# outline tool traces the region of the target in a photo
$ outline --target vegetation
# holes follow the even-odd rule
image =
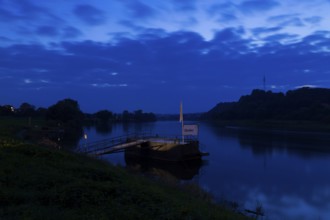
[[[191,191],[188,193],[173,185],[162,183],[156,180],[151,180],[128,172],[122,168],[112,166],[105,162],[81,155],[55,149],[28,144],[7,138],[0,141],[0,219],[248,219],[244,216],[228,210],[211,202],[210,197],[193,187],[186,187]]]
[[[316,129],[322,127],[326,129],[330,128],[325,123],[330,123],[330,89],[313,88],[302,88],[293,91],[289,91],[285,94],[281,93],[274,93],[270,91],[257,90],[253,90],[251,94],[241,97],[238,102],[224,103],[220,103],[208,112],[203,115],[204,118],[219,121],[243,122],[247,124],[254,124],[274,126],[305,127],[315,127]]]
[[[157,119],[155,114],[150,112],[148,113],[144,113],[142,109],[131,112],[125,110],[120,114],[116,114],[106,109],[98,111],[92,114],[84,113],[81,111],[78,102],[74,100],[70,99],[65,99],[59,101],[55,104],[47,108],[38,108],[37,110],[35,106],[28,103],[22,103],[19,108],[15,109],[15,107],[11,105],[6,105],[0,106],[0,116],[27,117],[44,117],[48,120],[54,121],[73,126],[79,126],[85,121],[93,122],[98,123],[125,122],[145,122],[156,121]]]
[[[156,116],[152,113],[145,113],[141,110],[138,110],[132,113],[125,111],[121,114],[115,114],[108,110],[101,110],[93,114],[88,114],[81,111],[77,101],[70,99],[63,99],[48,108],[36,108],[35,106],[28,103],[23,103],[17,108],[11,105],[0,105],[0,121],[9,126],[5,131],[20,137],[22,139],[31,143],[44,144],[59,147],[66,147],[75,146],[83,134],[83,125],[95,125],[98,130],[102,132],[108,132],[111,128],[110,123],[117,122],[137,122],[156,121]],[[9,120],[14,123],[5,123]]]

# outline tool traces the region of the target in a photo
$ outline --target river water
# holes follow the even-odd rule
[[[262,206],[265,216],[260,219],[330,219],[330,135],[310,133],[293,133],[281,131],[274,131],[252,130],[237,128],[221,128],[205,122],[199,124],[199,138],[201,151],[210,153],[204,160],[202,164],[196,164],[180,166],[173,166],[173,164],[144,164],[139,166],[135,161],[131,161],[124,157],[124,153],[119,153],[101,156],[102,158],[114,164],[139,168],[144,172],[151,172],[170,178],[176,178],[181,180],[195,183],[214,196],[215,200],[222,201],[226,200],[236,202],[241,210],[247,209],[254,210],[258,207]],[[115,124],[111,126],[85,128],[88,140],[82,139],[80,144],[119,136],[137,132],[144,132],[162,135],[176,135],[180,138],[181,124],[175,121],[159,121],[161,122],[134,124]]]

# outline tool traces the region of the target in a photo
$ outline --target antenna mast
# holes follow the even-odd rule
[[[263,80],[263,88],[266,93],[266,78],[264,73]]]

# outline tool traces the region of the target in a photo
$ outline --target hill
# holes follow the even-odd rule
[[[330,89],[320,88],[300,88],[302,89],[292,90],[285,93],[276,93],[269,91],[257,90],[253,90],[251,94],[243,96],[237,102],[225,103],[220,103],[203,115],[203,118],[211,120],[253,120],[257,121],[266,120],[289,121],[305,121],[322,123],[326,122],[330,122]]]

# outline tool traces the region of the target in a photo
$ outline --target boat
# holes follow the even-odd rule
[[[149,158],[158,160],[169,161],[181,161],[196,160],[200,160],[202,156],[207,155],[199,150],[199,140],[188,140],[183,143],[180,140],[163,138],[149,138],[148,141],[142,143],[125,149],[125,154],[131,156],[135,156],[145,158]]]

